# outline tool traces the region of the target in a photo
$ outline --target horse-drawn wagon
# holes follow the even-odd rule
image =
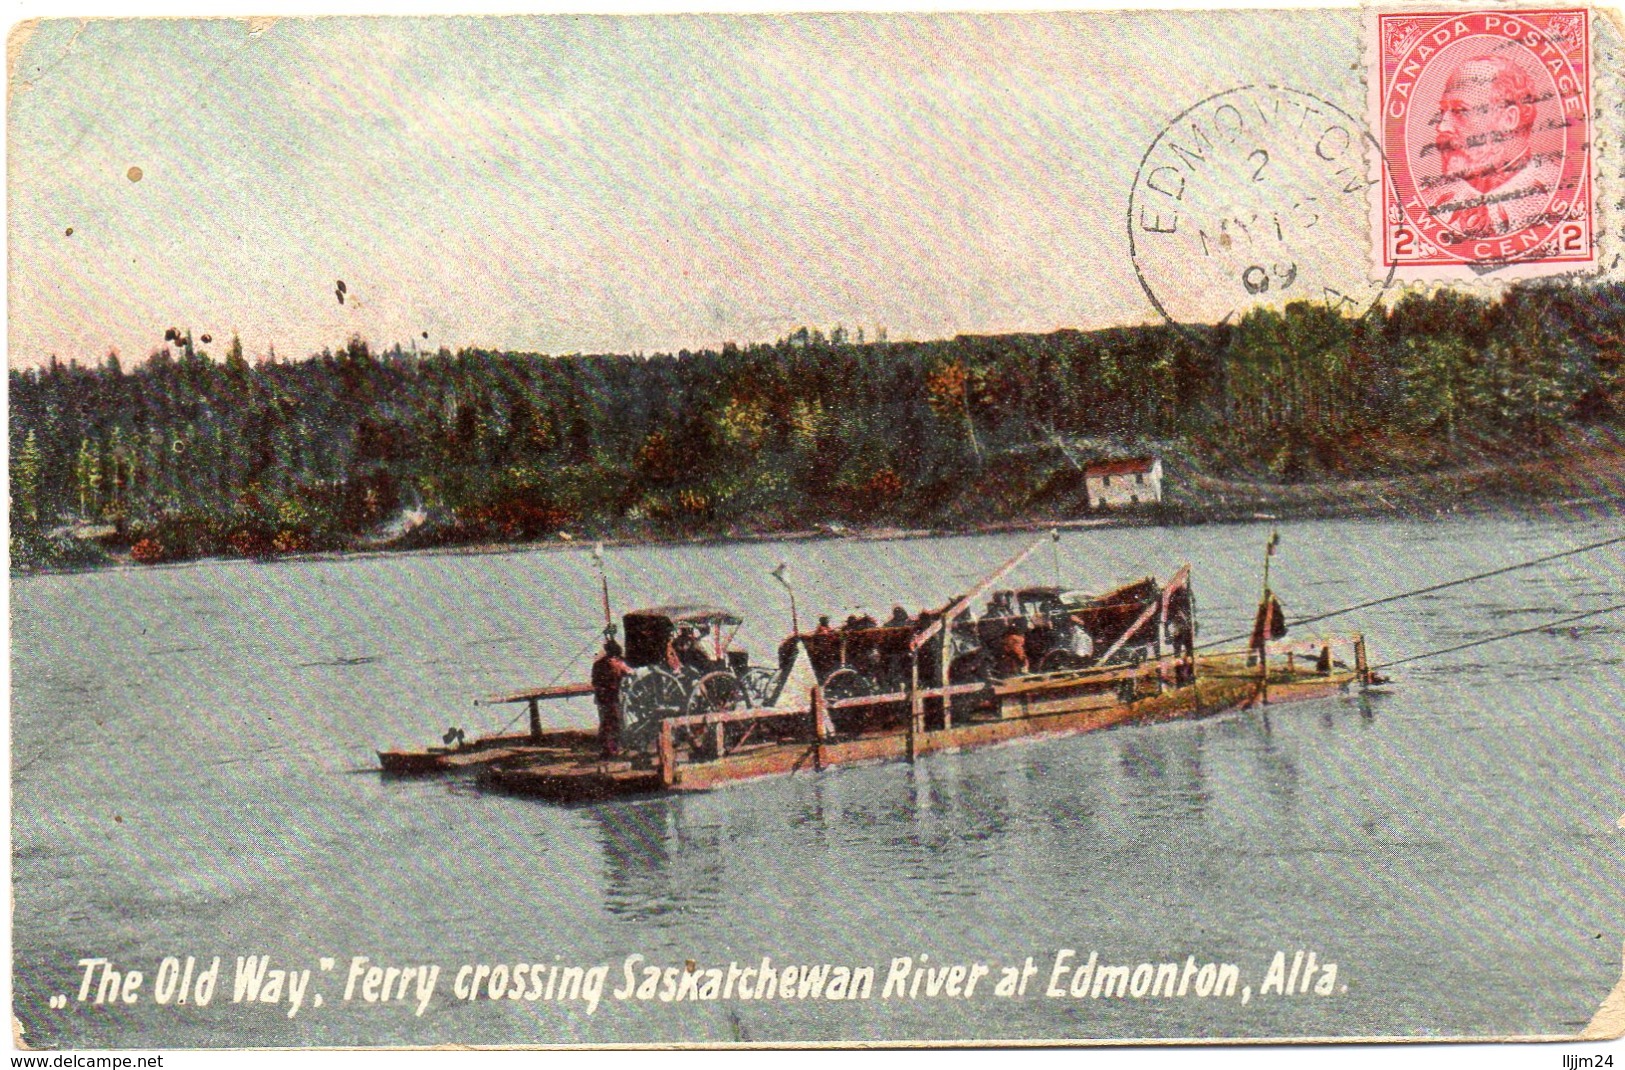
[[[743,619],[728,609],[710,605],[669,605],[631,611],[622,616],[626,663],[635,671],[621,690],[622,744],[630,749],[647,749],[662,718],[764,705],[780,677],[772,669],[751,666],[748,652],[732,645]]]
[[[1099,594],[1053,586],[1033,586],[993,593],[981,618],[961,623],[963,629],[974,630],[978,647],[989,651],[1010,631],[1023,633],[1026,658],[1031,672],[1056,672],[1085,668],[1100,664],[1142,661],[1159,655],[1165,646],[1175,646],[1192,618],[1188,583],[1174,583],[1167,618],[1154,626],[1147,615],[1165,596],[1163,586],[1152,576]]]
[[[1022,635],[1026,667],[1019,672],[1047,673],[1081,669],[1104,663],[1134,662],[1157,656],[1167,646],[1177,646],[1190,617],[1188,584],[1177,584],[1166,627],[1134,627],[1160,604],[1165,588],[1150,577],[1098,595],[1057,586],[1033,586],[993,592],[981,616],[966,612],[955,619],[949,632],[948,672],[951,683],[987,682],[1013,674],[999,669],[997,651],[1012,632]],[[870,617],[850,617],[845,625],[789,636],[780,647],[780,666],[788,666],[798,643],[804,648],[821,687],[832,701],[861,696],[894,693],[904,688],[915,651],[914,637],[937,621],[943,614],[926,612],[913,619],[899,613],[882,625]],[[942,641],[938,636],[919,652],[922,680],[934,685],[941,683]]]

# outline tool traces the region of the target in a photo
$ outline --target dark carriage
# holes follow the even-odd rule
[[[951,671],[955,683],[984,678],[994,670],[995,653],[1007,635],[1016,630],[1024,636],[1029,666],[1037,671],[1049,660],[1048,669],[1075,668],[1087,663],[1080,656],[1060,661],[1060,655],[1074,649],[1075,627],[1069,616],[1063,588],[1052,586],[1033,586],[992,592],[981,618],[961,620],[956,629],[960,648]]]
[[[631,611],[623,616],[626,662],[636,671],[622,691],[623,743],[637,750],[650,745],[661,718],[763,705],[778,676],[769,669],[750,666],[748,651],[731,646],[743,619],[728,609],[707,605],[669,605]]]
[[[1161,643],[1155,629],[1146,630],[1120,645],[1113,654],[1112,649],[1138,619],[1162,597],[1162,588],[1153,577],[1148,578],[1096,597],[1070,592],[1062,595],[1070,620],[1088,637],[1092,652],[1089,656],[1089,664],[1105,659],[1112,662],[1142,660],[1155,654]]]
[[[1090,667],[1105,660],[1114,663],[1142,660],[1159,652],[1158,629],[1142,629],[1127,641],[1117,642],[1162,596],[1162,587],[1151,577],[1099,595],[1042,585],[992,592],[982,617],[960,616],[952,625],[948,658],[948,683],[957,684],[995,680],[1009,673],[1000,671],[997,652],[1009,632],[1023,633],[1029,672],[1059,672]],[[789,670],[799,638],[821,687],[831,700],[900,693],[908,686],[913,638],[941,616],[926,612],[904,624],[877,624],[871,617],[850,618],[845,626],[791,636],[780,648],[781,672]],[[927,642],[918,652],[919,683],[923,686],[941,685],[943,653],[940,634]]]
[[[911,642],[916,631],[916,625],[881,626],[869,618],[858,618],[839,629],[813,632],[791,637],[781,648],[781,665],[787,669],[795,653],[794,640],[800,639],[815,675],[826,696],[833,700],[900,691],[906,686],[911,656]]]
[[[980,619],[963,619],[955,626],[956,650],[950,673],[955,684],[996,675],[996,650],[1012,630],[1023,634],[1029,672],[1059,672],[1089,667],[1107,660],[1112,663],[1140,660],[1156,654],[1159,644],[1155,628],[1135,634],[1129,642],[1117,643],[1142,615],[1162,598],[1162,589],[1154,578],[1149,577],[1100,595],[1052,586],[1037,586],[993,592]]]

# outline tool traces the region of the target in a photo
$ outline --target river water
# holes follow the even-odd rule
[[[1625,928],[1624,614],[1402,666],[1391,689],[1216,717],[738,784],[712,793],[567,808],[478,790],[470,780],[385,780],[375,770],[377,748],[432,742],[448,725],[489,732],[522,707],[473,707],[480,694],[584,677],[601,614],[590,554],[577,549],[256,563],[219,561],[12,580],[14,1006],[32,1045],[138,1047],[1268,1036],[1418,1036],[1576,1033],[1619,977]],[[1002,536],[610,549],[606,555],[617,608],[684,600],[720,601],[745,615],[744,645],[763,653],[789,628],[788,600],[767,572],[787,560],[803,616],[937,604],[1031,540]],[[1292,618],[1611,537],[1617,519],[1472,517],[1283,524],[1273,581]],[[1192,562],[1204,640],[1246,629],[1268,525],[1077,529],[1035,555],[1012,579],[1099,588]],[[1620,601],[1625,562],[1617,547],[1328,621],[1327,629],[1365,631],[1380,662]],[[877,969],[871,999],[614,999],[631,954],[665,968],[835,963]],[[1252,998],[1045,996],[1056,950],[1113,964],[1234,963]],[[610,967],[601,1001],[455,998],[458,967],[521,963]],[[881,998],[893,958],[991,966],[971,998]],[[353,955],[379,966],[442,966],[427,1007],[343,994]],[[232,1002],[237,955],[315,974],[293,1018],[286,1004]],[[223,961],[208,1005],[154,1002],[161,959]],[[1273,955],[1305,950],[1339,970],[1328,994],[1262,992]],[[78,1003],[86,957],[144,973],[132,1003]],[[996,996],[994,982],[1031,956],[1035,971],[1020,995]],[[590,705],[548,708],[552,723],[591,723]]]

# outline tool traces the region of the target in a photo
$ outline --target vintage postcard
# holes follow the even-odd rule
[[[1568,1039],[1563,1068],[1611,1066],[1625,1021],[1625,18],[1582,2],[1245,10],[45,19],[15,24],[6,51],[12,1028],[17,1050],[266,1049]]]

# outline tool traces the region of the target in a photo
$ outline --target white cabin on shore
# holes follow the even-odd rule
[[[1162,500],[1162,486],[1163,470],[1160,458],[1134,458],[1100,462],[1086,466],[1084,472],[1089,508],[1094,509],[1120,508],[1159,504]]]

